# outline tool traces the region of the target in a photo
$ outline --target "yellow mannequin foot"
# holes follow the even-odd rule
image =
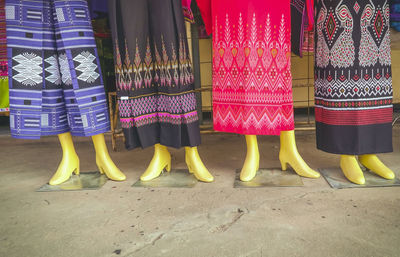
[[[319,178],[320,174],[309,167],[305,161],[301,157],[297,149],[294,131],[282,131],[280,137],[280,144],[281,142],[279,157],[282,167],[283,171],[287,170],[287,164],[289,164],[297,174],[304,177],[313,178]]]
[[[189,172],[194,174],[196,178],[200,181],[206,182],[210,182],[214,181],[214,178],[209,172],[203,163],[198,153],[197,147],[185,147],[185,160],[189,170]]]
[[[145,172],[144,172],[140,178],[143,181],[149,181],[153,179],[158,177],[160,175],[164,168],[169,172],[171,169],[171,156],[168,150],[165,146],[158,144],[155,145],[155,150],[154,155],[148,167]]]
[[[249,181],[253,179],[259,169],[259,161],[260,159],[258,146],[257,139],[256,135],[245,135],[246,142],[247,148],[247,152],[245,161],[240,174],[240,180],[243,181]]]
[[[353,183],[362,185],[365,184],[365,179],[362,171],[355,156],[347,155],[343,155],[341,156],[340,165],[342,171],[347,179]]]
[[[116,181],[123,181],[127,178],[126,177],[118,168],[114,163],[109,155],[105,142],[104,136],[103,134],[99,134],[99,135],[92,136],[92,138],[94,145],[96,153],[96,163],[101,174],[105,174],[109,179]]]
[[[56,172],[50,180],[49,183],[51,185],[58,185],[68,180],[71,176],[73,172],[78,176],[80,171],[79,166],[79,159],[75,151],[71,135],[68,131],[68,133],[59,134],[58,137],[62,147],[63,153],[63,157]]]
[[[380,176],[386,179],[394,179],[395,175],[393,171],[388,168],[387,166],[383,164],[375,154],[368,154],[364,155],[360,155],[359,158],[360,163],[365,167]]]

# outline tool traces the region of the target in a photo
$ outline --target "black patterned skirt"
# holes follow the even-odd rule
[[[317,134],[317,147],[329,153],[354,155],[392,152],[392,128],[391,123],[393,118],[391,61],[389,19],[389,5],[387,0],[345,0],[341,1],[319,0],[316,4],[315,49],[315,111]]]
[[[178,148],[184,146],[196,146],[200,144],[200,135],[198,117],[196,109],[196,98],[194,90],[194,81],[188,47],[181,0],[109,0],[110,20],[115,48],[115,59],[117,83],[117,91],[120,115],[120,119],[126,140],[126,148],[131,149],[138,147],[147,147],[159,143],[163,145]]]

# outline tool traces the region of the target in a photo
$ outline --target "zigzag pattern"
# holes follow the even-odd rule
[[[392,84],[390,60],[390,53],[388,0],[372,0],[342,1],[320,0],[315,3],[317,21],[316,25],[315,36],[315,118],[317,125],[316,137],[318,149],[336,154],[359,155],[386,152],[392,152],[392,130],[391,125],[393,117]]]
[[[175,125],[189,124],[198,121],[198,116],[196,111],[190,113],[184,114],[176,114],[174,115],[166,113],[155,113],[138,117],[125,118],[121,118],[121,127],[124,128],[140,127],[143,126],[156,123],[167,123]]]
[[[255,106],[230,105],[226,106],[222,105],[214,105],[214,123],[214,128],[217,130],[222,130],[226,132],[238,133],[251,134],[261,134],[258,132],[262,131],[262,134],[275,135],[279,135],[282,130],[294,130],[293,107],[292,105],[274,107],[270,106],[265,107]],[[228,123],[230,127],[226,127]]]
[[[150,114],[158,112],[163,112],[173,114],[183,114],[191,112],[196,111],[196,99],[194,93],[186,93],[188,94],[176,95],[163,95],[161,94],[157,95],[145,96],[137,98],[127,99],[119,99],[119,104],[120,116],[123,118],[132,117],[136,117],[142,115]]]
[[[387,77],[389,78],[384,77],[376,78],[374,77],[367,80],[361,79],[355,81],[351,79],[346,79],[343,81],[339,80],[335,80],[329,81],[323,78],[319,78],[315,80],[315,96],[318,97],[329,99],[352,100],[359,98],[369,98],[390,96],[393,94],[392,83],[392,77]]]
[[[244,134],[279,134],[281,130],[290,130],[294,128],[291,75],[290,48],[290,29],[287,18],[283,15],[280,20],[271,20],[269,15],[257,17],[255,13],[247,17],[240,16],[231,18],[227,14],[224,20],[224,24],[220,24],[216,15],[213,31],[214,39],[213,45],[214,51],[213,64],[213,97],[214,119],[214,130]],[[249,20],[249,24],[244,23]]]

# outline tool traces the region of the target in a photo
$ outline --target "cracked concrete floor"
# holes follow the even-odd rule
[[[332,190],[323,178],[315,180],[303,179],[305,187],[283,188],[233,189],[234,170],[242,165],[245,155],[245,138],[235,135],[218,134],[214,135],[203,135],[203,144],[198,148],[203,160],[216,178],[215,184],[198,183],[193,189],[148,189],[131,187],[152,157],[152,149],[126,151],[120,142],[118,152],[112,152],[112,157],[128,177],[126,182],[119,183],[110,181],[99,191],[36,193],[36,189],[47,181],[55,170],[61,157],[61,151],[56,137],[47,137],[39,141],[15,140],[6,135],[0,135],[1,154],[0,159],[0,256],[10,257],[31,256],[67,257],[74,256],[164,256],[309,256],[400,256],[400,187]],[[297,143],[304,158],[313,168],[337,166],[339,162],[338,156],[327,154],[315,149],[315,132],[297,132]],[[261,167],[278,167],[279,138],[271,136],[259,137],[261,156]],[[75,138],[75,145],[81,160],[81,170],[96,170],[92,143],[86,138]],[[381,159],[393,169],[400,172],[400,127],[395,127],[394,132],[394,153],[381,155]],[[171,150],[173,157],[173,168],[184,168],[184,150]]]

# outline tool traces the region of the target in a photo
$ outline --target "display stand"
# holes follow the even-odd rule
[[[234,184],[234,188],[250,188],[273,187],[300,187],[304,185],[302,180],[300,176],[290,171],[283,171],[277,167],[272,169],[260,169],[252,180],[248,182],[244,182],[240,180],[240,172],[239,168],[236,172],[236,176]]]
[[[400,180],[397,178],[390,180],[385,179],[371,172],[364,170],[365,183],[364,185],[360,185],[350,182],[344,175],[340,168],[324,168],[319,170],[321,174],[332,188],[340,189],[349,188],[357,188],[380,187],[387,187],[400,186]]]
[[[67,181],[59,185],[51,186],[53,185],[46,184],[39,188],[36,192],[43,192],[66,191],[75,191],[94,190],[98,190],[107,182],[108,178],[103,174],[103,175],[97,171],[95,172],[86,172],[79,175],[74,175]]]
[[[112,147],[113,151],[116,151],[116,139],[120,137],[122,137],[124,142],[125,142],[124,133],[123,135],[122,129],[117,129],[118,121],[118,115],[119,111],[118,106],[117,96],[116,92],[110,92],[108,93],[109,103],[109,113],[110,119],[111,129]]]
[[[192,188],[196,185],[198,181],[193,174],[189,173],[188,169],[174,169],[169,172],[162,172],[160,176],[150,181],[146,181],[146,182],[139,180],[131,186],[134,187],[157,188],[163,187],[166,188]]]

